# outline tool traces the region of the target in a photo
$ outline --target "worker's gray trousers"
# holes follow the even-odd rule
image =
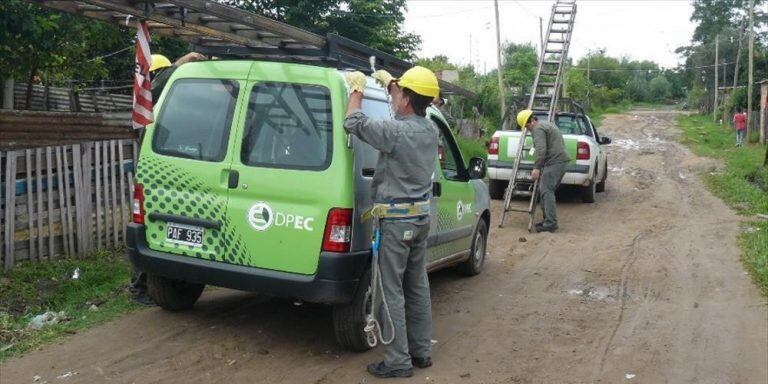
[[[547,226],[557,225],[557,216],[555,192],[559,185],[565,173],[566,169],[568,163],[561,163],[542,167],[539,184],[539,191],[540,203],[544,219],[543,223]]]
[[[385,347],[384,363],[390,368],[401,369],[411,368],[411,356],[423,358],[430,357],[432,326],[430,292],[426,268],[426,250],[430,224],[428,218],[414,220],[381,220],[380,264],[383,286],[395,331],[393,343]],[[391,338],[390,329],[380,309],[379,318],[385,339]]]

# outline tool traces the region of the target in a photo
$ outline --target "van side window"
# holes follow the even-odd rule
[[[319,86],[284,83],[261,83],[253,87],[248,105],[241,149],[241,160],[245,165],[288,169],[319,170],[326,169],[330,164],[332,149],[332,117],[330,93],[327,88]]]
[[[432,119],[438,127],[439,134],[438,145],[438,159],[443,175],[446,179],[465,181],[465,179],[462,175],[466,172],[461,163],[461,156],[457,153],[458,149],[451,138],[446,137],[444,131],[447,129],[442,122],[434,118]]]
[[[152,151],[163,155],[215,162],[221,161],[225,158],[229,134],[239,89],[238,83],[234,81],[215,79],[181,79],[173,83],[156,123],[152,143]]]

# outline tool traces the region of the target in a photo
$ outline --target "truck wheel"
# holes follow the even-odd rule
[[[175,311],[188,309],[192,307],[201,295],[205,285],[203,284],[189,283],[184,281],[167,278],[152,274],[147,274],[147,281],[148,293],[155,303],[164,309]]]
[[[469,276],[475,276],[482,272],[486,252],[487,238],[488,231],[485,221],[481,219],[478,224],[473,235],[470,254],[469,258],[465,261],[458,265],[458,270],[463,274]]]
[[[491,199],[498,200],[503,199],[505,190],[508,184],[502,180],[496,180],[490,179],[489,192]]]
[[[582,202],[587,203],[595,203],[595,198],[597,186],[597,183],[595,183],[595,180],[592,180],[588,186],[582,188],[581,193],[581,198]]]
[[[357,291],[351,303],[345,304],[334,305],[332,312],[334,331],[337,342],[344,348],[352,351],[363,352],[371,349],[366,340],[364,329],[366,316],[371,307],[370,288],[370,268],[360,281]]]

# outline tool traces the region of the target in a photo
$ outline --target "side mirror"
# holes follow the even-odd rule
[[[599,141],[599,144],[604,145],[611,144],[612,140],[608,137],[606,136],[602,136]]]
[[[486,174],[486,167],[485,160],[481,158],[477,157],[472,157],[469,162],[468,171],[470,179],[483,179]]]

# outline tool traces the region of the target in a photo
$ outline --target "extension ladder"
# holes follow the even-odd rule
[[[528,107],[537,115],[546,114],[548,121],[554,122],[558,103],[561,93],[568,50],[570,45],[576,10],[575,0],[557,0],[553,7],[547,30],[545,43],[541,50],[538,68],[531,92]],[[511,176],[504,194],[503,212],[499,227],[503,227],[508,212],[524,212],[530,215],[528,231],[532,231],[538,199],[538,179],[532,183],[525,177],[518,176],[522,155],[532,148],[524,146],[530,131],[522,126]],[[525,194],[530,193],[530,200],[526,208],[510,207],[511,198],[520,190]]]

